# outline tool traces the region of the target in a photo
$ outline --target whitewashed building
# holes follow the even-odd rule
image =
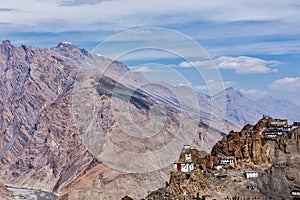
[[[185,156],[185,160],[188,161],[192,159],[191,156],[191,154],[190,153],[186,153]]]
[[[295,129],[299,127],[300,123],[300,122],[294,122],[292,125],[292,129]]]
[[[294,196],[300,196],[300,191],[296,191],[294,190],[290,192],[292,193],[291,194]]]
[[[285,126],[281,129],[283,130],[281,131],[288,132],[292,130],[292,126],[288,125],[289,126]]]
[[[194,163],[190,162],[186,162],[184,163],[173,163],[173,169],[177,171],[184,172],[190,172],[194,170]]]
[[[271,125],[276,126],[287,126],[288,124],[288,120],[286,119],[273,119],[275,120],[271,121]]]
[[[275,128],[280,131],[287,132],[291,131],[293,128],[291,125],[286,125],[288,126],[282,126]]]
[[[228,158],[224,159],[220,159],[219,163],[222,165],[226,165],[235,166],[234,159],[230,158],[226,159]]]
[[[267,131],[263,132],[263,136],[269,138],[277,138],[275,137],[280,136],[284,133],[280,131],[274,131],[270,130],[272,131]]]
[[[247,189],[251,191],[257,191],[258,190],[258,186],[256,185],[249,185],[251,186],[247,186]]]
[[[214,169],[216,170],[220,170],[224,167],[221,165],[214,165]]]
[[[258,172],[253,170],[249,171],[245,171],[245,175],[247,179],[252,178],[257,178],[258,176]]]
[[[183,148],[184,150],[191,149],[191,146],[189,145],[184,145]]]

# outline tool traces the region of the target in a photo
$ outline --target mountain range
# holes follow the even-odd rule
[[[7,40],[0,44],[0,135],[0,181],[9,187],[34,189],[52,193],[60,199],[119,199],[123,196],[128,195],[138,198],[146,197],[147,192],[160,187],[169,177],[170,164],[176,160],[183,144],[191,144],[208,153],[216,142],[226,136],[227,132],[232,129],[237,130],[244,124],[256,122],[264,113],[299,120],[299,107],[285,101],[271,100],[251,101],[239,92],[230,88],[212,97],[194,91],[186,87],[150,82],[139,73],[131,72],[123,63],[91,53],[86,50],[69,43],[59,43],[56,47],[42,49],[30,46],[14,46]],[[226,104],[225,110],[214,106]],[[221,114],[226,110],[225,120]]]
[[[254,124],[257,120],[261,118],[262,115],[267,115],[271,116],[275,118],[285,118],[292,122],[300,120],[300,107],[293,103],[289,101],[277,99],[273,98],[274,97],[267,96],[257,100],[251,100],[244,95],[240,92],[231,87],[211,98],[216,99],[217,102],[220,98],[220,96],[226,96],[226,119],[240,126],[247,124]]]

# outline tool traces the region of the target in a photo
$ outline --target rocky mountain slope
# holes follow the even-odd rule
[[[41,189],[57,194],[60,199],[105,199],[120,198],[126,194],[131,195],[136,198],[145,196],[147,192],[161,186],[162,182],[168,180],[169,176],[168,172],[169,164],[180,151],[179,147],[188,141],[205,150],[210,150],[213,143],[221,137],[222,131],[203,122],[199,122],[193,118],[195,114],[190,115],[186,114],[192,107],[191,103],[183,105],[182,113],[176,105],[170,106],[176,101],[167,94],[151,93],[144,87],[135,88],[134,86],[145,81],[140,75],[130,72],[124,64],[107,58],[91,54],[85,50],[68,43],[59,43],[57,47],[42,49],[26,46],[15,47],[8,41],[3,41],[0,46],[0,66],[2,74],[0,80],[0,180],[6,185],[23,188]],[[119,152],[129,152],[128,158]],[[124,110],[124,105],[128,105],[128,110]],[[125,74],[127,78],[120,80]],[[138,187],[140,190],[131,190]]]
[[[0,184],[0,198],[4,200],[7,200],[13,197],[13,192],[7,189],[3,183],[1,181]]]
[[[69,108],[72,100],[71,95],[72,86],[76,73],[74,66],[58,56],[63,49],[58,48],[41,50],[34,47],[15,47],[11,45],[9,41],[3,41],[0,47],[1,55],[1,67],[4,72],[1,76],[0,91],[1,89],[1,150],[0,154],[1,164],[1,180],[6,184],[23,187],[42,188],[49,191],[59,191],[83,172],[97,163],[93,157],[89,154],[82,144],[73,122],[72,121],[72,114]],[[77,51],[81,55],[85,55],[79,51]]]
[[[285,118],[290,120],[291,121],[296,121],[300,119],[300,107],[293,103],[289,101],[283,100],[279,100],[274,98],[270,96],[265,96],[267,97],[264,97],[255,101],[256,105],[257,104],[266,110],[266,114],[274,116],[276,118]]]
[[[234,89],[235,88],[230,87],[225,90],[226,91],[221,92],[213,97],[212,98],[217,102],[225,100],[226,102],[226,119],[242,127],[246,124],[250,123],[254,123],[264,114],[264,110],[254,102],[252,101],[242,94]],[[223,96],[227,97],[224,100]]]
[[[193,163],[193,169],[189,171],[183,171],[177,167],[171,173],[171,177],[167,185],[152,193],[146,197],[147,200],[160,199],[191,199],[204,197],[206,199],[235,199],[238,197],[241,199],[245,198],[266,199],[297,199],[296,192],[300,192],[300,171],[299,167],[300,161],[300,129],[298,125],[282,133],[273,130],[280,129],[273,124],[275,120],[269,117],[264,117],[255,125],[246,125],[240,132],[231,131],[228,136],[217,143],[213,148],[211,154],[199,151],[193,148],[183,149],[177,162],[182,164]],[[279,133],[279,135],[267,135],[271,131],[275,131],[272,133]]]
[[[285,118],[291,121],[296,121],[300,119],[300,107],[291,102],[284,100],[276,99],[270,96],[264,97],[255,101],[253,101],[248,98],[240,92],[236,90],[232,87],[230,87],[216,95],[211,98],[218,102],[226,100],[226,120],[230,123],[236,124],[240,129],[246,124],[253,124],[257,122],[263,114],[267,114],[276,118]],[[227,98],[222,98],[225,96]],[[238,128],[234,130],[239,130]]]

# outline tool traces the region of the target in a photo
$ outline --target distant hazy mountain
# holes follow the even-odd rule
[[[239,92],[234,89],[234,88],[231,87],[227,89],[212,97],[214,101],[222,101],[224,95],[225,95],[226,107],[226,119],[238,125],[242,126],[249,123],[254,123],[265,113],[263,109],[254,102]]]
[[[276,99],[272,97],[268,96],[255,101],[251,100],[244,95],[238,91],[231,87],[211,98],[217,101],[221,101],[222,98],[225,94],[226,104],[226,119],[231,122],[237,125],[242,126],[249,123],[252,124],[259,119],[260,119],[263,114],[269,115],[275,118],[287,118],[290,122],[295,121],[300,121],[300,108],[295,104],[289,101]]]
[[[255,103],[262,107],[263,107],[266,112],[266,114],[270,115],[276,118],[286,118],[290,120],[291,121],[300,121],[300,107],[295,104],[291,102],[286,100],[282,100],[276,99],[272,97],[268,96],[265,97],[255,101]]]

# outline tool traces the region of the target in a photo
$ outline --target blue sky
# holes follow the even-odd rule
[[[142,73],[148,78],[177,85],[189,83],[193,88],[207,93],[206,83],[218,89],[220,84],[225,87],[233,86],[252,99],[256,99],[268,95],[278,98],[290,100],[300,105],[300,72],[299,68],[300,52],[300,2],[296,0],[279,0],[274,2],[270,0],[254,1],[231,0],[219,1],[215,0],[207,1],[184,1],[174,0],[170,1],[110,0],[51,0],[47,1],[35,0],[11,0],[0,2],[0,40],[10,39],[13,44],[18,45],[22,44],[43,47],[54,47],[61,41],[68,41],[91,51],[100,43],[110,36],[130,29],[148,27],[160,27],[178,31],[201,45],[214,61],[217,69],[221,73],[222,81],[209,77],[205,81],[194,73],[195,67],[202,67],[207,63],[195,60],[188,62],[169,53],[160,51],[152,51],[137,52],[119,59],[132,69]],[[118,46],[133,45],[133,41],[118,40],[111,44]],[[147,45],[149,41],[142,38],[136,38],[135,42]],[[174,48],[189,51],[185,46],[174,43]]]

